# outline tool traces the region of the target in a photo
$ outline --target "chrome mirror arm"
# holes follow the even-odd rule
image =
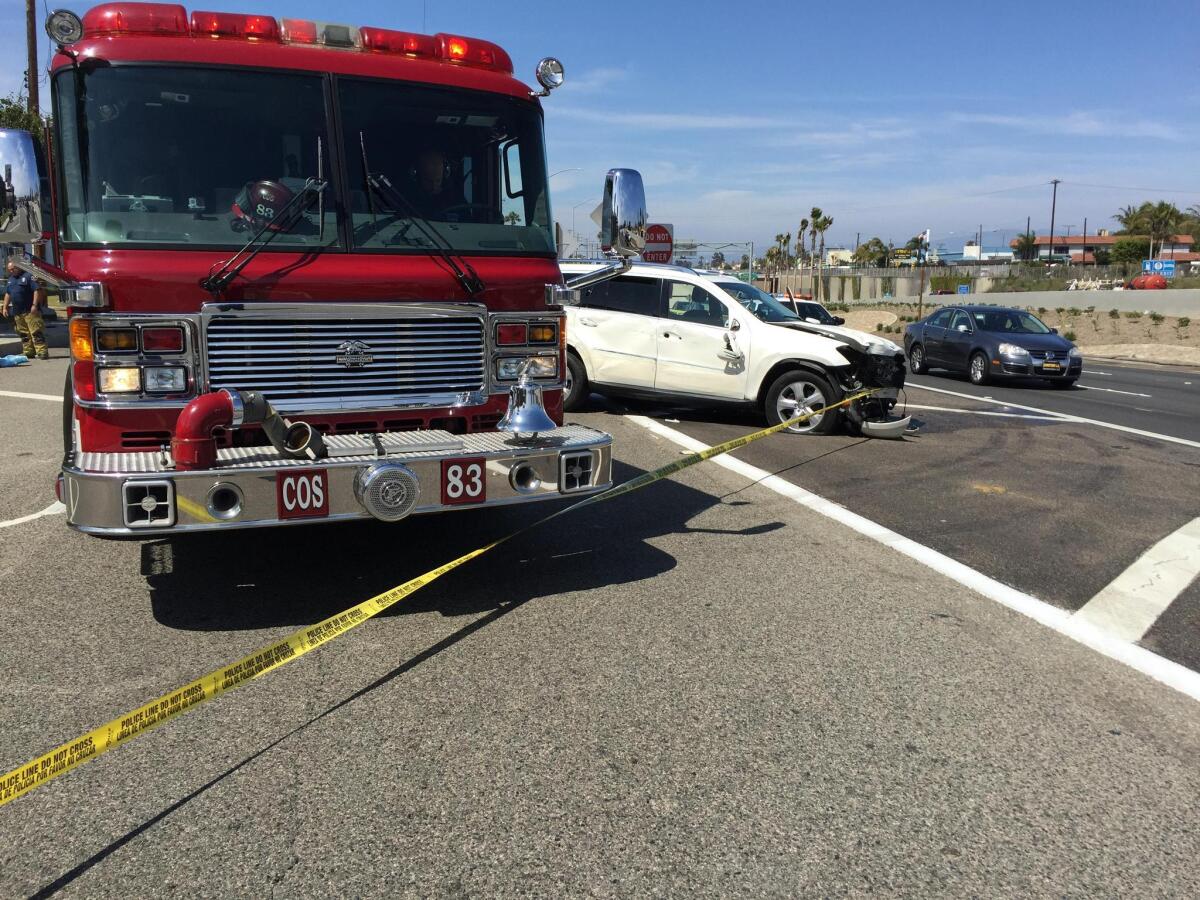
[[[633,256],[627,256],[613,261],[601,268],[594,271],[581,274],[566,280],[567,287],[576,290],[593,285],[620,275],[628,271],[633,266]]]
[[[9,259],[17,268],[28,273],[38,280],[46,282],[58,291],[66,306],[96,308],[108,306],[108,296],[106,286],[100,282],[79,282],[61,268],[45,261],[25,254],[12,254]]]

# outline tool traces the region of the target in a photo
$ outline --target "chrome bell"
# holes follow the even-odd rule
[[[526,437],[531,440],[536,438],[538,433],[553,430],[556,426],[544,409],[541,387],[531,380],[525,368],[522,367],[518,382],[511,387],[507,412],[497,425],[498,430],[513,433],[519,439]]]

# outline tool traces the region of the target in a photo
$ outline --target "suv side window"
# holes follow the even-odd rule
[[[659,312],[660,284],[659,279],[622,276],[584,288],[580,306],[648,316],[657,316]]]
[[[930,325],[944,328],[949,327],[949,320],[954,310],[948,309],[942,309],[929,320],[928,324]]]
[[[726,328],[728,321],[727,308],[719,299],[701,287],[684,282],[667,281],[667,319],[688,322]]]

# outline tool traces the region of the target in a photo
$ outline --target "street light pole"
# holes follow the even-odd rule
[[[1052,206],[1050,226],[1049,258],[1052,260],[1054,253],[1054,228],[1055,222],[1056,200],[1057,186],[1061,180],[1059,179],[1053,179],[1051,183],[1053,187],[1052,200]]]

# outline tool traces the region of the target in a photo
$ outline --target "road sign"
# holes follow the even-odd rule
[[[965,295],[970,293],[970,284],[958,284],[957,287],[957,293],[961,295]]]
[[[641,256],[646,262],[661,263],[670,263],[674,252],[673,239],[673,224],[650,224],[647,226],[646,245]]]
[[[1167,278],[1173,278],[1175,274],[1175,260],[1171,259],[1167,260],[1143,260],[1142,265],[1142,272],[1145,274],[1160,274]]]

